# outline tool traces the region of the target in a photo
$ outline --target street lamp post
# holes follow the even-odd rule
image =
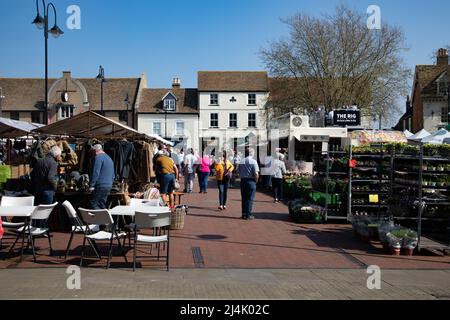
[[[0,89],[0,119],[2,116],[2,100],[6,97],[4,96],[3,95],[3,90],[1,86]]]
[[[44,13],[44,17],[40,16],[39,5],[38,0],[36,0],[37,15],[32,23],[40,30],[44,29],[45,49],[45,91],[44,114],[44,124],[48,124],[48,37],[49,33],[56,38],[65,33],[57,26],[57,16],[56,9],[53,3],[46,4],[45,0],[42,0],[43,7]],[[50,6],[53,9],[55,22],[54,26],[49,30],[49,19],[48,15]]]
[[[98,80],[101,84],[101,112],[103,116],[103,101],[104,103],[103,94],[103,86],[105,82],[107,82],[104,75],[104,69],[100,64],[99,69],[99,73],[97,77],[97,82]]]

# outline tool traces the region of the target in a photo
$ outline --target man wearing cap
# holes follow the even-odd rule
[[[90,205],[90,209],[96,210],[101,209],[106,209],[106,204],[108,196],[112,188],[115,177],[113,160],[103,151],[103,147],[99,144],[97,144],[92,147],[91,151],[94,157],[93,162],[92,170],[89,181],[90,190],[91,194]]]

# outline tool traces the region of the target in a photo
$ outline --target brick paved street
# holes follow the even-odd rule
[[[78,237],[68,260],[60,259],[68,240],[68,234],[55,234],[54,244],[56,256],[48,257],[47,240],[38,240],[39,252],[38,263],[33,263],[28,254],[24,263],[18,264],[18,257],[0,261],[0,298],[33,298],[38,297],[61,298],[153,298],[284,299],[353,299],[360,298],[399,299],[421,299],[448,298],[450,294],[450,257],[427,254],[411,256],[393,256],[385,254],[379,244],[364,243],[354,237],[349,224],[303,225],[289,222],[286,204],[274,204],[269,195],[259,192],[255,204],[255,221],[240,220],[240,194],[238,189],[231,189],[227,211],[218,211],[217,206],[218,192],[213,186],[206,195],[195,192],[184,197],[183,202],[191,207],[185,222],[185,229],[171,232],[170,262],[171,272],[164,272],[164,261],[149,260],[143,261],[138,265],[144,267],[133,274],[130,264],[125,264],[122,257],[115,255],[110,271],[103,270],[105,260],[99,261],[92,259],[88,262],[90,268],[83,268],[83,291],[69,292],[65,287],[65,266],[79,263],[79,251],[82,238]],[[381,291],[371,291],[366,288],[366,268],[370,265],[379,265],[382,270],[383,287]],[[29,279],[17,285],[18,279]],[[133,259],[130,251],[127,258]],[[110,290],[112,282],[115,290]]]

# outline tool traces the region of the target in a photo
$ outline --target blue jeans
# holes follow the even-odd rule
[[[241,186],[242,208],[242,216],[244,217],[248,217],[252,216],[253,204],[254,199],[256,191],[256,182],[254,179],[250,179],[244,178],[245,179],[241,179]]]
[[[54,197],[55,191],[53,190],[39,190],[36,194],[36,200],[38,205],[49,205],[54,203]],[[35,227],[42,228],[46,228],[47,226],[47,221],[43,220],[32,220],[32,226]]]
[[[108,196],[111,190],[111,188],[107,188],[97,187],[99,188],[95,188],[91,195],[90,202],[89,200],[90,209],[94,210],[105,209],[106,209],[106,205]]]
[[[199,175],[199,177],[200,191],[207,192],[208,182],[209,172],[200,172]]]
[[[222,206],[226,206],[228,189],[229,187],[229,182],[219,181],[217,181],[218,186],[219,190],[219,205]]]

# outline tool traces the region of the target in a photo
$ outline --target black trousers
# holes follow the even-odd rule
[[[272,184],[274,195],[274,199],[276,199],[281,200],[283,196],[283,179],[281,178],[276,178],[272,177]]]

